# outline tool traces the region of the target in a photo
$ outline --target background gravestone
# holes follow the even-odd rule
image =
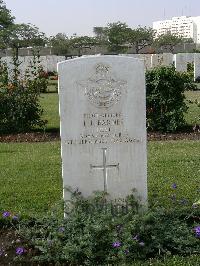
[[[144,60],[144,64],[146,69],[147,70],[151,69],[151,59],[152,55],[150,54],[139,54],[139,59],[140,59]]]
[[[175,55],[175,65],[176,71],[183,72],[187,72],[187,64],[189,63],[193,63],[194,61],[194,54],[192,53],[180,53]]]
[[[152,68],[160,66],[169,66],[173,64],[173,54],[169,53],[165,53],[161,54],[153,54],[151,58],[151,66]]]
[[[194,82],[198,77],[200,80],[200,54],[199,53],[195,53],[197,54],[194,54]]]
[[[57,56],[55,55],[48,55],[46,56],[47,64],[47,70],[48,72],[52,72],[56,71],[57,65]]]
[[[144,64],[141,60],[120,56],[94,56],[80,58],[66,61],[58,64],[61,129],[62,161],[63,178],[64,186],[69,186],[75,189],[78,188],[85,196],[89,195],[94,191],[106,191],[110,194],[112,198],[123,198],[129,194],[134,187],[136,189],[143,202],[147,200],[147,171],[146,148],[145,85]],[[64,198],[66,199],[70,196],[64,190]]]
[[[125,56],[132,57],[136,59],[139,59],[144,61],[144,66],[146,71],[147,70],[151,69],[151,60],[152,54],[118,54],[121,56]]]

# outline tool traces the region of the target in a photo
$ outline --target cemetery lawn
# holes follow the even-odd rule
[[[0,194],[0,210],[8,210],[19,213],[28,214],[28,215],[45,213],[49,209],[62,198],[61,164],[60,155],[60,143],[56,142],[51,142],[49,143],[36,143],[32,144],[28,143],[19,144],[15,143],[10,144],[4,143],[0,143],[0,175],[1,179]]]
[[[44,119],[48,121],[46,129],[46,131],[59,131],[59,105],[59,101],[58,94],[54,92],[55,93],[46,93],[41,95],[41,105],[44,110],[43,116],[43,120]],[[197,105],[189,103],[186,104],[190,107],[189,108],[188,112],[185,116],[187,124],[193,126],[197,117],[200,115],[200,109]],[[190,100],[195,101],[196,99],[199,103],[200,101],[200,91],[188,91],[184,94],[186,95],[186,100]]]
[[[0,143],[0,175],[1,179],[0,194],[0,209],[4,211],[10,211],[14,213],[20,213],[24,215],[37,215],[44,214],[54,206],[62,197],[61,161],[60,156],[60,141],[55,142],[35,143]],[[199,199],[200,191],[199,177],[200,173],[200,141],[162,141],[152,142],[148,142],[148,180],[149,202],[151,204],[158,202],[165,206],[173,204],[187,204],[192,205],[193,202]],[[177,189],[171,186],[176,183]]]
[[[48,86],[47,91],[51,93],[57,93],[58,91],[58,81],[56,80],[49,80],[48,82]]]
[[[48,121],[46,129],[48,131],[59,131],[60,124],[59,113],[59,98],[57,93],[44,93],[46,94],[41,94],[40,101],[42,107],[44,111],[42,118]]]
[[[192,104],[187,102],[187,104],[189,108],[187,113],[185,114],[185,118],[188,125],[194,125],[197,121],[197,124],[199,124],[200,114],[200,90],[196,91],[189,91],[185,92],[186,98],[187,101],[193,101],[193,102],[197,100],[198,104],[199,102],[199,108],[196,104]]]

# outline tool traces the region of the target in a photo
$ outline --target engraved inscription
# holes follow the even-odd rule
[[[80,134],[80,137],[77,139],[71,139],[65,140],[65,144],[69,145],[76,144],[98,144],[121,143],[129,143],[140,142],[143,140],[130,137],[129,135],[123,128],[123,117],[122,113],[118,112],[120,113],[91,113],[83,114],[83,123],[84,133]]]
[[[79,139],[75,139],[65,140],[65,144],[69,145],[76,144],[101,144],[118,143],[128,143],[141,142],[142,140],[140,139],[132,138],[126,133],[127,134],[118,133],[114,134],[106,133],[98,133],[100,134],[92,135],[94,134],[88,135],[81,135]]]
[[[110,113],[99,114],[95,113],[93,114],[84,114],[83,126],[86,128],[93,127],[95,127],[97,131],[100,131],[100,128],[105,127],[121,126],[123,125],[123,121],[122,114],[120,113]],[[108,131],[107,129],[106,131]]]
[[[110,107],[115,104],[119,101],[122,95],[123,91],[125,91],[125,86],[127,82],[126,81],[118,80],[110,74],[111,66],[107,65],[101,63],[96,65],[95,70],[95,74],[91,77],[88,80],[79,82],[80,85],[84,88],[85,92],[85,94],[90,102],[95,106],[99,108],[106,108]]]

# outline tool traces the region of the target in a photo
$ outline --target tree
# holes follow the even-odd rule
[[[14,18],[11,14],[11,11],[7,9],[5,4],[3,0],[0,0],[0,31],[1,31],[9,27],[10,26],[14,23]]]
[[[97,38],[85,36],[76,36],[76,35],[71,37],[69,42],[70,48],[74,48],[78,50],[78,56],[81,56],[84,48],[92,48],[90,47],[94,46],[98,44],[98,41],[95,39]]]
[[[175,46],[178,44],[184,43],[183,42],[183,38],[176,35],[172,34],[170,32],[159,36],[157,36],[159,37],[155,39],[154,43],[155,47],[162,48],[162,47],[169,48],[171,53],[175,52],[174,51]]]
[[[10,10],[7,9],[5,4],[3,0],[0,0],[0,48],[17,48],[32,46],[43,46],[46,42],[45,34],[39,31],[39,30],[35,25],[22,23],[23,24],[15,24],[14,22],[14,18],[11,14]]]
[[[5,4],[3,0],[0,0],[0,48],[4,48],[6,47],[5,42],[6,44],[6,40],[8,37],[8,28],[10,28],[13,24],[14,26],[14,18],[11,14],[10,10],[7,9]]]
[[[153,42],[154,37],[155,33],[153,29],[152,28],[142,27],[139,26],[137,29],[132,29],[125,23],[123,23],[119,21],[119,22],[114,23],[110,23],[107,25],[109,26],[104,28],[100,27],[96,27],[95,26],[94,31],[97,37],[102,38],[102,37],[107,41],[108,45],[108,49],[113,52],[119,53],[120,52],[126,52],[128,48],[134,46],[136,50],[136,53],[140,53],[138,52],[143,48],[152,44]]]
[[[130,33],[131,29],[128,27],[126,23],[122,23],[119,21],[120,22],[113,23],[109,23],[107,28],[106,31],[108,42],[108,49],[112,52],[116,52],[116,53],[120,52],[124,52],[127,50],[127,46]]]
[[[153,29],[152,28],[142,27],[139,26],[137,29],[133,29],[129,31],[129,36],[128,40],[131,45],[135,46],[136,53],[138,54],[140,50],[147,46],[150,46],[153,42],[154,37],[155,33]]]
[[[54,36],[51,36],[49,39],[49,43],[50,45],[53,49],[56,54],[60,54],[64,55],[67,54],[69,47],[69,39],[66,35],[65,33],[59,33]]]
[[[44,46],[46,42],[46,38],[44,33],[40,32],[38,28],[36,26],[29,23],[30,24],[26,24],[22,23],[24,24],[16,24],[9,28],[10,34],[8,42],[9,42],[10,46],[10,47],[19,48],[33,46]]]
[[[38,28],[35,26],[31,24],[14,24],[4,30],[3,37],[1,40],[1,47],[4,48],[13,48],[15,51],[16,57],[18,57],[18,52],[19,48],[28,47],[33,46],[31,47],[38,46],[44,46],[47,40],[44,33],[40,32]]]
[[[93,31],[95,35],[96,40],[97,39],[100,44],[106,44],[108,40],[107,33],[108,28],[106,27],[95,27],[94,26]]]

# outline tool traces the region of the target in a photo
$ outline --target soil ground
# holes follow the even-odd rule
[[[11,134],[5,135],[0,135],[0,142],[43,142],[56,141],[60,140],[60,136],[59,132],[47,133],[35,132],[30,133]],[[175,140],[200,140],[200,132],[180,133],[164,133],[152,132],[147,134],[148,141],[156,141]]]

